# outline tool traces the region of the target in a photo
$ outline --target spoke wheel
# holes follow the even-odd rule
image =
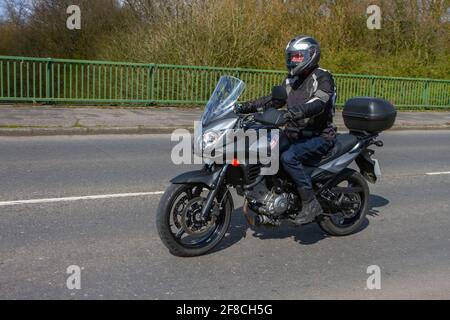
[[[327,233],[334,236],[343,236],[351,234],[357,231],[363,223],[368,212],[369,190],[367,183],[363,176],[359,173],[350,169],[346,169],[341,175],[340,179],[336,182],[334,186],[330,186],[330,189],[335,187],[354,188],[359,188],[361,192],[343,192],[334,194],[333,199],[330,199],[327,206],[329,209],[327,215],[322,217],[319,221],[319,226]]]
[[[364,195],[363,193],[338,193],[337,197],[340,204],[338,208],[331,213],[331,219],[332,223],[339,227],[346,227],[350,226],[356,222],[360,218],[362,211],[362,203]],[[338,185],[339,186],[351,188],[352,187],[357,187],[354,182],[350,181],[345,181]]]
[[[224,236],[229,226],[232,209],[232,201],[228,192],[220,192],[217,198],[214,202],[212,211],[208,218],[204,219],[201,213],[208,194],[209,190],[199,185],[171,185],[165,193],[160,203],[157,218],[157,223],[158,231],[163,242],[175,256],[194,256],[203,254],[213,248]]]

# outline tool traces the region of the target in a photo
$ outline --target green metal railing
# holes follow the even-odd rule
[[[105,104],[125,104],[129,103],[148,104],[171,104],[200,105],[206,103],[220,76],[226,74],[236,76],[246,82],[246,89],[241,100],[250,100],[270,93],[272,86],[282,83],[286,73],[282,71],[230,68],[188,66],[115,62],[0,56],[0,101],[9,102],[76,103]],[[381,97],[389,100],[399,107],[421,108],[426,107],[450,107],[450,80],[440,80],[341,74],[335,74],[338,91],[338,105],[342,106],[347,99],[356,96],[368,96]]]

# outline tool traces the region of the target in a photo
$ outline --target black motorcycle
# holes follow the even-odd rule
[[[235,187],[237,194],[245,198],[243,210],[249,224],[256,226],[279,226],[284,222],[292,221],[301,210],[301,200],[292,181],[282,168],[269,175],[262,173],[268,165],[260,163],[252,164],[234,159],[223,162],[223,155],[212,152],[202,170],[185,173],[171,180],[171,184],[162,197],[157,212],[157,227],[160,239],[174,256],[190,257],[202,255],[214,248],[226,234],[234,208],[233,198],[229,190]],[[335,146],[326,157],[304,165],[311,172],[316,195],[323,208],[324,214],[316,218],[316,222],[328,234],[334,236],[343,236],[352,234],[360,228],[368,212],[370,192],[367,181],[374,184],[381,173],[378,161],[372,158],[374,152],[369,146],[383,147],[383,142],[377,139],[379,133],[392,127],[396,118],[396,110],[388,101],[374,98],[361,97],[348,100],[344,107],[343,118],[350,133],[338,134]],[[265,112],[251,115],[240,115],[233,112],[236,103],[243,91],[245,86],[241,80],[230,76],[224,76],[220,80],[208,103],[202,118],[201,130],[197,132],[195,142],[205,158],[205,150],[211,150],[222,144],[229,131],[242,130],[265,130],[271,132],[265,138],[268,144],[258,145],[257,149],[272,148],[280,142],[280,134],[276,134],[282,123],[280,111],[271,108]],[[347,168],[354,160],[361,172]],[[275,87],[272,95],[279,95],[280,89]],[[252,146],[246,144],[246,158]]]

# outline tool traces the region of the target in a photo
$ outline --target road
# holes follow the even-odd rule
[[[450,135],[450,131],[406,131],[383,134],[385,147],[377,150],[376,157],[380,160],[383,176],[377,185],[371,187],[372,193],[370,214],[362,230],[356,234],[342,238],[326,237],[315,224],[300,228],[286,227],[278,229],[248,229],[239,207],[233,217],[230,232],[215,251],[203,257],[185,259],[171,256],[158,239],[155,224],[155,215],[161,191],[167,186],[169,178],[190,168],[172,165],[170,158],[171,143],[169,136],[153,135],[139,136],[37,137],[0,138],[0,299],[7,299],[256,299],[419,299],[450,299],[450,173]],[[81,266],[81,290],[69,290],[66,286],[67,268],[72,265]],[[378,265],[381,271],[381,290],[367,290],[366,285],[368,277],[367,267]],[[18,200],[80,197],[107,194],[107,198],[51,201],[43,200],[37,203],[11,203]],[[152,194],[114,196],[142,192]]]

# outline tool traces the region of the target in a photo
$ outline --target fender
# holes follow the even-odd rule
[[[216,187],[216,183],[221,184],[224,178],[227,171],[227,167],[223,168],[219,168],[214,171],[200,170],[187,172],[180,175],[172,179],[170,183],[177,184],[202,184],[210,190],[209,194],[207,198],[205,206],[202,212],[202,215],[206,215],[209,214],[212,202],[219,190]],[[231,193],[227,190],[222,201],[229,201],[232,211],[234,211],[234,202]]]
[[[356,158],[356,162],[360,170],[360,173],[364,176],[367,181],[373,184],[377,183],[377,177],[375,173],[375,163],[372,159],[371,156],[375,153],[374,151],[370,149],[366,149]]]
[[[224,197],[222,201],[222,205],[228,201],[230,205],[232,212],[234,212],[235,208],[233,197],[230,191],[228,190],[227,190]]]
[[[174,184],[198,184],[198,183],[202,184],[209,189],[213,189],[216,182],[222,170],[219,169],[212,172],[211,171],[203,170],[192,171],[184,173],[172,179],[170,182]]]

